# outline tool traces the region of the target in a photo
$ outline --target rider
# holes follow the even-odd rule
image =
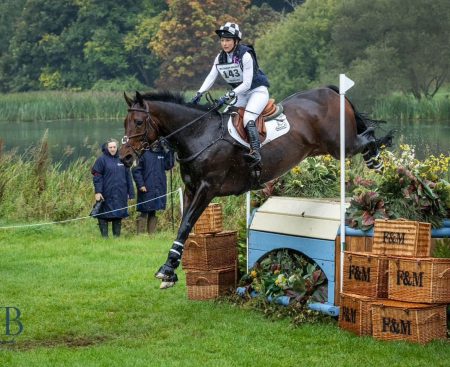
[[[246,156],[250,162],[250,166],[253,167],[259,164],[261,159],[259,136],[255,121],[262,112],[267,104],[269,99],[269,94],[268,90],[269,84],[268,79],[264,73],[259,68],[255,52],[252,46],[240,44],[242,34],[237,24],[228,22],[215,31],[220,38],[220,42],[222,50],[215,59],[212,69],[195,96],[191,102],[195,104],[199,103],[202,95],[212,87],[216,79],[219,74],[233,89],[218,100],[218,106],[237,97],[236,107],[245,107],[245,112],[243,118],[244,127],[249,137],[251,150]]]

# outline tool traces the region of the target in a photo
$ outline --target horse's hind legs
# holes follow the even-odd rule
[[[180,264],[183,252],[185,242],[193,226],[211,200],[212,198],[208,192],[208,185],[204,184],[196,191],[191,201],[192,196],[188,189],[185,192],[185,211],[179,229],[177,237],[170,250],[166,261],[155,274],[155,277],[162,280],[160,288],[163,289],[174,286],[178,279],[175,271]]]

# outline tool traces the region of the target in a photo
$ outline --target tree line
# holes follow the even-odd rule
[[[226,21],[235,21],[242,27],[244,43],[255,45],[261,67],[270,78],[272,95],[281,98],[297,91],[325,84],[337,83],[337,75],[344,72],[356,80],[358,97],[373,99],[394,91],[412,94],[416,99],[432,98],[449,79],[450,59],[450,2],[446,0],[308,0],[304,1],[198,0],[124,0],[119,2],[110,0],[3,0],[0,6],[0,91],[4,93],[48,89],[82,90],[108,88],[167,88],[177,90],[195,90],[209,71],[214,57],[219,50],[219,43],[213,31]]]

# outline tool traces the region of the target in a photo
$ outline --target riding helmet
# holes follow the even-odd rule
[[[229,22],[226,23],[226,24],[220,27],[220,29],[216,30],[215,33],[221,38],[232,38],[236,39],[241,40],[242,36],[242,34],[239,28],[238,24]]]

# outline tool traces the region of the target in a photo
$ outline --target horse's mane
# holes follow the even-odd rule
[[[184,97],[182,93],[178,92],[164,91],[157,91],[155,92],[150,92],[142,94],[143,99],[149,101],[159,101],[173,103],[200,110],[203,111],[207,111],[211,109],[211,105],[195,105],[189,102],[186,102]],[[138,102],[137,101],[135,96],[134,103]]]

